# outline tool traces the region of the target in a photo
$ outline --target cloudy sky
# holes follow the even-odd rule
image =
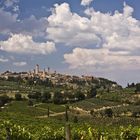
[[[140,0],[68,0],[0,0],[0,73],[6,70],[17,71],[27,71],[33,69],[36,63],[38,63],[42,69],[45,68],[50,67],[52,71],[56,70],[57,72],[78,75],[90,75],[108,78],[124,85],[128,82],[140,82],[140,7]]]

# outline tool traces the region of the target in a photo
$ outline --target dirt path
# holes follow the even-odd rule
[[[124,104],[120,105],[110,106],[103,106],[103,107],[98,109],[94,109],[95,112],[102,111],[106,109],[108,109],[119,108],[123,106],[128,106],[128,104]]]
[[[65,112],[60,112],[58,113],[50,114],[49,116],[52,117],[53,117],[65,114]],[[41,116],[36,117],[38,118],[48,118],[48,116],[49,115],[45,115]]]
[[[106,109],[120,108],[120,107],[124,106],[128,106],[128,104],[122,104],[122,105],[108,106],[104,106],[100,108],[97,109],[93,108],[93,111],[96,112],[102,111]],[[88,110],[85,110],[82,108],[70,106],[70,109],[77,111],[79,111],[81,113],[90,114],[90,110],[86,111]]]

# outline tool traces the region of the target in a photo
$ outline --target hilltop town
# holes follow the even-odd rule
[[[113,88],[118,87],[117,83],[103,78],[99,78],[92,76],[87,76],[83,75],[81,76],[77,76],[65,74],[61,74],[56,72],[57,71],[51,72],[49,67],[46,69],[41,70],[39,64],[36,64],[35,68],[32,70],[28,72],[16,72],[6,71],[0,74],[0,78],[3,78],[7,80],[13,78],[21,78],[23,80],[27,80],[32,79],[35,84],[38,81],[36,80],[46,81],[46,80],[51,82],[52,85],[59,86],[69,86],[73,88],[78,88],[78,85],[89,85],[100,84],[104,81],[108,81],[109,85],[109,87]]]

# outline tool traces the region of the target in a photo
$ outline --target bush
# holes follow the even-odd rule
[[[29,106],[33,106],[33,101],[31,100],[29,100],[28,103]]]
[[[29,133],[31,132],[29,132],[20,126],[12,123],[8,121],[4,121],[2,125],[0,126],[2,126],[2,130],[5,130],[5,134],[0,134],[3,136],[0,136],[0,139],[5,140],[5,139],[10,140],[31,140],[32,138],[31,134]]]
[[[78,117],[76,116],[74,116],[73,122],[76,123],[78,123]]]
[[[113,116],[113,112],[111,108],[107,108],[109,109],[105,109],[105,115],[108,117],[112,117]]]
[[[16,93],[15,96],[15,100],[19,101],[22,100],[22,95],[20,93]]]
[[[4,105],[5,104],[10,101],[10,100],[9,96],[5,95],[1,95],[3,96],[0,96],[0,107]]]
[[[39,92],[34,92],[29,94],[28,93],[28,98],[31,99],[36,99],[37,100],[41,98],[41,93]]]
[[[80,100],[84,100],[85,98],[84,92],[83,94],[81,91],[77,91],[75,94],[75,96],[80,102]]]

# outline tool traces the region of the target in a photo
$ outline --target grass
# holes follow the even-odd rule
[[[25,115],[36,117],[37,116],[45,115],[48,113],[45,111],[34,107],[28,106],[28,102],[26,101],[15,101],[11,103],[7,106],[5,108],[2,112],[16,113],[20,114]]]
[[[49,109],[54,112],[58,113],[59,112],[64,112],[65,110],[65,105],[56,105],[52,103],[44,103],[40,104],[36,107],[40,107],[46,109],[47,109],[49,105]]]
[[[26,127],[27,125],[31,130],[32,131],[37,131],[38,127],[42,127],[45,125],[51,125],[54,127],[64,126],[65,122],[65,115],[60,115],[53,117],[39,119],[38,116],[42,116],[47,115],[47,111],[48,105],[50,110],[53,113],[65,112],[65,105],[57,105],[50,103],[44,103],[38,104],[36,101],[37,107],[34,107],[28,106],[28,101],[14,101],[11,103],[5,108],[0,111],[0,122],[4,120],[11,120]],[[134,90],[136,89],[123,89],[123,90],[107,93],[104,92],[100,94],[98,98],[94,98],[88,99],[74,103],[68,104],[70,106],[78,107],[88,111],[95,109],[101,108],[105,106],[116,106],[122,104],[124,99],[131,98],[134,94]],[[75,115],[76,116],[78,117],[78,125],[81,124],[86,123],[102,128],[105,126],[113,127],[117,127],[121,125],[130,125],[128,124],[136,125],[140,125],[140,121],[139,118],[130,117],[126,116],[120,117],[111,118],[103,117],[95,117],[90,115],[90,114],[86,115],[81,113],[82,114],[70,113],[69,111],[69,115],[70,123],[72,123]],[[18,86],[16,82],[2,81],[0,81],[0,93],[4,94],[6,93],[9,97],[14,97],[15,93],[13,92],[18,90],[22,95],[26,97],[27,93],[32,91],[40,91],[42,90],[47,91],[51,91],[55,90],[48,87],[40,86],[29,86],[21,85],[23,86]],[[112,109],[115,114],[120,114],[124,112],[130,111],[135,112],[140,112],[140,106],[131,104],[131,105],[127,106],[123,106],[119,108],[114,108]],[[55,89],[58,90],[64,90],[62,89]]]
[[[110,101],[105,100],[96,98],[90,98],[92,99],[88,99],[75,103],[71,104],[72,106],[81,108],[85,110],[97,109],[108,106],[115,106],[121,103]]]

